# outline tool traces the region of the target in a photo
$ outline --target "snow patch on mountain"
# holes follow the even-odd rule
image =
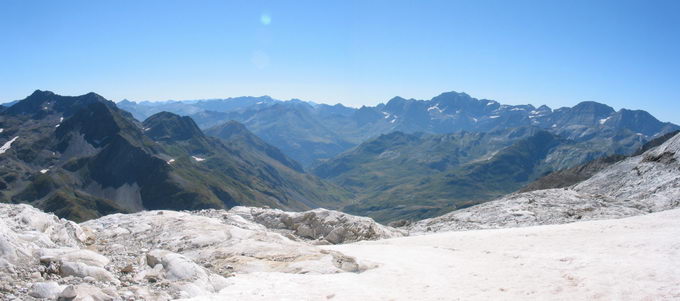
[[[609,120],[613,117],[611,116],[608,117],[603,119],[601,119],[599,120],[599,124],[602,125],[603,125]]]
[[[12,144],[20,137],[18,136],[17,136],[12,139],[8,141],[1,146],[0,147],[0,154],[4,154],[6,151],[10,149]]]
[[[430,106],[427,110],[427,111],[431,111],[435,110],[440,113],[444,112],[443,111],[443,110],[439,108],[439,104],[435,104],[434,106]]]

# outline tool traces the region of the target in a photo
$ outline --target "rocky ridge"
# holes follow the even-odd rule
[[[370,219],[350,216],[329,210],[317,210],[299,213],[288,213],[277,210],[237,207],[231,211],[219,210],[184,211],[146,211],[133,214],[113,214],[79,224],[40,211],[28,205],[0,204],[0,281],[0,299],[7,300],[57,299],[62,300],[162,300],[194,297],[218,292],[228,285],[227,278],[254,272],[272,272],[305,274],[358,273],[371,268],[370,263],[360,263],[354,258],[335,251],[322,249],[309,242],[312,238],[319,243],[332,243],[403,236],[404,232],[378,225]],[[283,229],[276,225],[277,221],[284,225],[296,226],[298,231]],[[268,230],[266,224],[279,230]],[[306,226],[310,232],[301,231]]]
[[[567,223],[582,220],[617,218],[638,215],[680,207],[680,133],[666,142],[641,154],[619,162],[606,168],[585,181],[567,188],[541,190],[510,195],[497,200],[454,212],[438,217],[420,221],[406,227],[412,232],[420,233],[461,230],[498,228]]]

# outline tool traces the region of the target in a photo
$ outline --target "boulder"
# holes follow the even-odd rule
[[[91,266],[80,262],[62,262],[60,269],[61,276],[73,276],[83,278],[88,277],[92,277],[96,280],[106,282],[119,283],[119,281],[109,272],[105,269],[100,267],[95,266]]]
[[[39,250],[37,255],[41,260],[43,262],[51,261],[66,262],[80,262],[89,265],[99,267],[103,267],[111,261],[106,257],[93,251],[85,249],[64,248],[60,249],[50,249],[44,248]]]
[[[303,239],[324,240],[334,244],[348,243],[365,240],[372,240],[405,236],[407,232],[379,224],[370,218],[355,216],[332,210],[318,209],[302,212],[288,212],[276,209],[270,209],[238,206],[231,209],[229,213],[241,216],[245,219],[259,223],[270,229],[291,231],[296,236]]]
[[[37,298],[42,298],[53,299],[57,297],[66,287],[61,285],[55,282],[50,281],[48,282],[38,282],[33,284],[30,289],[29,296]]]
[[[120,299],[119,295],[113,290],[109,289],[101,289],[92,285],[84,284],[79,285],[72,285],[67,287],[63,290],[59,296],[58,301],[65,301],[109,301],[116,300]]]

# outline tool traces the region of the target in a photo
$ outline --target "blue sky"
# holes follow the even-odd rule
[[[21,99],[37,88],[72,95],[94,91],[110,99],[155,100],[213,98],[248,95],[268,95],[281,99],[297,98],[325,103],[341,103],[353,106],[377,104],[397,95],[408,98],[428,99],[445,91],[458,91],[511,104],[547,104],[552,107],[571,106],[583,100],[599,101],[615,107],[647,110],[662,120],[680,123],[680,1],[292,1],[52,1],[2,0],[0,4],[0,102]]]

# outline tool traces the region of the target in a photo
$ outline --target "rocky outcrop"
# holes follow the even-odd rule
[[[160,300],[194,297],[218,292],[228,285],[228,278],[240,274],[259,272],[275,272],[299,274],[315,274],[354,273],[369,269],[366,265],[337,251],[324,250],[293,235],[274,232],[264,225],[243,217],[235,212],[246,212],[248,208],[241,207],[233,212],[221,210],[208,210],[193,212],[159,211],[147,211],[134,214],[115,214],[78,224],[42,212],[28,205],[0,204],[0,300],[41,298],[71,300],[125,300],[129,299]],[[386,237],[390,232],[401,233],[378,225],[370,220],[348,216],[331,211],[318,213],[325,218],[306,218],[318,231],[335,242]],[[341,228],[348,233],[344,236],[333,234],[334,229]]]
[[[238,215],[245,219],[262,225],[270,229],[282,230],[304,240],[314,240],[320,244],[336,244],[353,242],[365,240],[373,240],[405,236],[405,231],[381,225],[370,218],[351,215],[332,210],[318,209],[302,212],[288,212],[280,210],[238,206],[231,209],[228,213]]]
[[[680,133],[666,142],[639,155],[627,159],[606,168],[589,179],[569,188],[541,190],[509,195],[501,199],[454,212],[438,217],[417,222],[407,227],[410,231],[418,233],[457,230],[496,228],[566,223],[581,220],[616,218],[637,215],[680,207]]]

